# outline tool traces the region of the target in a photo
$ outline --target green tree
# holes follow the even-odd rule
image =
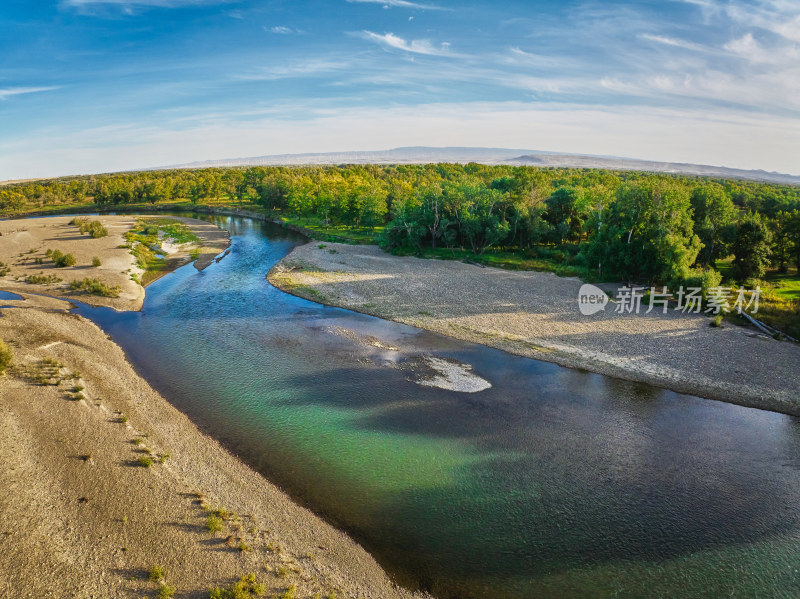
[[[733,224],[736,216],[737,210],[730,197],[722,186],[716,183],[709,183],[697,187],[692,191],[691,200],[694,223],[694,231],[704,245],[698,256],[697,262],[705,268],[713,265],[717,259],[726,256],[729,249],[725,241],[726,228]]]
[[[759,213],[749,213],[738,224],[736,237],[732,249],[735,257],[733,262],[734,272],[737,279],[742,282],[752,278],[759,279],[763,277],[769,264],[771,237],[770,232]]]

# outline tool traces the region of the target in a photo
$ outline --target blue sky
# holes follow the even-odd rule
[[[406,145],[511,147],[757,168],[800,174],[800,3],[796,0],[509,1],[401,0],[3,0],[0,10],[0,179],[111,171],[212,159],[280,153],[385,149]]]

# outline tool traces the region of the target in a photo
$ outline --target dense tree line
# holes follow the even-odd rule
[[[713,269],[718,259],[733,256],[734,275],[739,282],[763,276],[767,268],[800,268],[800,188],[789,185],[591,169],[554,169],[477,165],[432,164],[399,166],[261,167],[140,172],[69,178],[15,184],[0,188],[0,211],[11,212],[27,206],[92,201],[102,207],[187,200],[193,203],[213,201],[255,202],[270,211],[331,224],[371,229],[381,226],[380,243],[389,250],[418,251],[465,248],[479,255],[491,249],[544,255],[600,278],[671,284],[688,281],[711,283],[720,280]]]

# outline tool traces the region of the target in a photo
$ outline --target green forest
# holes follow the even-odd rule
[[[764,313],[797,337],[800,255],[800,187],[743,180],[727,180],[625,171],[448,164],[421,165],[347,165],[324,167],[269,167],[152,171],[73,177],[11,184],[0,187],[0,213],[5,215],[93,206],[99,209],[160,204],[223,204],[264,211],[273,217],[308,229],[315,238],[379,244],[387,251],[431,257],[466,259],[507,268],[551,270],[559,274],[578,276],[587,281],[625,281],[643,285],[696,286],[705,290],[723,284],[765,288]]]

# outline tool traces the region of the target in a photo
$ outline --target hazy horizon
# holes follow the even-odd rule
[[[193,162],[279,154],[378,151],[407,146],[514,148],[800,174],[800,7],[780,0],[676,0],[664,2],[512,1],[504,3],[388,0],[343,0],[302,2],[238,0],[51,0],[43,4],[12,0],[0,6],[3,60],[0,64],[0,180],[133,170]]]

